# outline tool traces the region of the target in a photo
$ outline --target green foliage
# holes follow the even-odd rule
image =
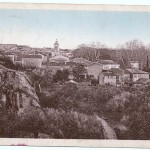
[[[57,138],[74,139],[102,139],[103,137],[102,129],[101,124],[94,116],[90,116],[80,113],[72,111],[68,111],[68,112],[61,110],[60,111],[52,109],[46,109],[46,111],[49,117],[48,122],[47,124],[46,122],[46,127],[48,130],[53,136],[53,138]]]
[[[23,112],[25,113],[18,115],[20,116],[15,116],[10,113],[9,115],[5,112],[0,112],[3,117],[0,118],[1,123],[0,126],[0,137],[9,137],[7,138],[14,137],[18,137],[22,138],[26,137],[39,138],[41,133],[45,134],[52,138],[71,139],[101,139],[103,138],[103,134],[101,124],[101,122],[97,120],[95,116],[91,116],[80,113],[73,111],[68,111],[51,109],[45,108],[47,109],[42,109],[33,107],[29,107]]]
[[[150,139],[150,132],[149,134],[150,126],[150,112],[144,113],[138,112],[134,112],[130,115],[128,123],[131,133],[133,139],[136,140],[145,140]]]
[[[98,88],[96,92],[96,97],[98,98],[96,98],[99,104],[101,103],[105,103],[106,105],[106,101],[107,102],[114,96],[120,93],[122,91],[118,88],[109,86],[102,86]]]
[[[57,71],[53,77],[53,80],[55,83],[60,81],[60,82],[64,83],[62,82],[68,81],[69,71],[68,69],[64,69],[62,70],[57,70]]]
[[[33,133],[34,137],[34,138],[38,138],[38,133],[43,131],[43,127],[44,123],[42,119],[42,116],[40,115],[41,111],[40,109],[37,109],[33,107],[27,107],[29,108],[25,109],[24,113],[18,116],[17,129],[18,130],[28,132]]]
[[[96,43],[85,45],[87,44],[83,44],[78,47],[79,48],[73,51],[73,56],[74,58],[79,57],[81,57],[94,62],[98,61],[102,59],[107,59],[113,60],[121,65],[121,68],[126,68],[130,67],[130,61],[137,60],[141,63],[141,66],[139,67],[146,69],[146,70],[149,68],[146,68],[147,64],[147,59],[146,61],[147,55],[150,59],[150,54],[149,47],[143,44],[143,42],[137,39],[133,39],[133,40],[126,42],[123,44],[118,46],[117,48],[113,49],[108,48],[102,44],[94,44]]]
[[[0,137],[4,137],[8,138],[13,137],[13,132],[14,132],[16,128],[17,116],[15,113],[10,110],[8,110],[5,108],[3,103],[1,101],[0,107],[1,105],[0,114]]]
[[[10,58],[4,55],[5,56],[1,56],[0,59],[0,64],[1,64],[7,68],[14,69],[16,69],[16,66],[15,66]]]
[[[150,98],[149,100],[150,94],[149,89],[146,87],[139,87],[134,88],[134,87],[126,89],[119,88],[107,86],[94,87],[88,86],[84,86],[72,84],[67,84],[63,86],[58,90],[59,91],[53,93],[49,100],[47,98],[47,104],[44,105],[47,107],[54,108],[60,110],[65,110],[66,112],[75,111],[79,113],[83,113],[85,115],[91,115],[91,116],[95,113],[96,113],[105,117],[113,124],[119,124],[125,126],[127,130],[123,131],[119,131],[117,130],[118,137],[122,139],[150,139],[149,130],[149,126],[150,102]],[[71,132],[73,131],[71,130],[66,132]],[[67,138],[70,134],[68,133]],[[78,135],[76,134],[76,136],[80,136]],[[73,124],[72,127],[73,129]]]
[[[81,81],[82,77],[80,77],[86,73],[86,71],[85,67],[81,64],[77,64],[72,70],[73,75],[77,81]]]
[[[57,108],[59,104],[59,100],[57,96],[57,93],[56,95],[48,96],[47,96],[43,93],[39,93],[41,92],[37,93],[39,98],[40,104],[41,106],[47,108],[45,107],[53,108]]]
[[[120,111],[118,112],[124,111],[126,103],[129,103],[129,99],[130,93],[128,92],[123,92],[119,94],[114,96],[115,97],[111,97],[113,98],[109,100],[106,106],[109,111]]]
[[[28,138],[31,132],[32,136],[32,137],[36,138],[38,137],[38,133],[43,131],[42,128],[43,128],[43,124],[42,119],[40,115],[40,111],[33,107],[28,107],[23,114],[19,115],[15,114],[15,110],[12,110],[6,111],[6,109],[0,111],[0,115],[3,117],[0,117],[0,123],[1,121],[0,128],[0,137],[2,137],[13,138],[27,136]],[[22,133],[23,132],[26,134],[22,135]]]
[[[8,57],[4,55],[0,57],[0,64],[6,67],[7,68],[15,70],[23,71],[27,69],[25,68],[20,64],[14,64],[12,60]]]

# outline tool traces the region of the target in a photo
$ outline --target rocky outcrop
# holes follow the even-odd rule
[[[29,79],[25,73],[21,72],[6,68],[4,66],[0,65],[0,99],[1,97],[0,105],[13,112],[19,114],[24,112],[24,110],[30,106],[40,107],[39,102],[39,100],[37,96],[34,88],[33,88]]]

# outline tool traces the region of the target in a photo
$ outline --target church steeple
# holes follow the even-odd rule
[[[59,49],[59,44],[57,38],[54,44],[54,48],[56,52],[57,51],[58,53]]]

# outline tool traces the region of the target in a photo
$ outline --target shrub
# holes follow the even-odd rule
[[[19,131],[23,131],[28,133],[29,132],[33,134],[34,136],[34,138],[38,138],[39,131],[40,132],[44,131],[43,130],[43,126],[44,124],[41,114],[40,116],[41,110],[39,109],[37,109],[33,107],[27,107],[29,108],[25,110],[23,114],[19,115],[17,121],[18,119],[16,126],[16,131],[19,130]]]
[[[51,133],[53,136],[53,138],[57,138],[74,139],[102,139],[103,137],[101,122],[98,121],[95,116],[90,116],[80,113],[72,111],[68,111],[68,112],[62,110],[46,109],[48,116],[49,116],[48,123],[46,123],[46,127],[44,128],[47,128],[50,134]]]
[[[59,101],[57,96],[54,95],[50,96],[46,96],[45,93],[38,93],[39,101],[40,101],[40,105],[43,107],[56,108],[57,108],[58,104]]]
[[[121,91],[119,88],[107,86],[102,86],[98,88],[96,92],[95,90],[96,94],[96,97],[97,101],[99,104],[104,103],[106,104],[112,97],[122,92]]]
[[[106,105],[107,109],[110,111],[124,111],[126,103],[130,102],[129,101],[129,99],[130,93],[128,92],[123,92],[119,94],[114,96],[112,99],[110,99]]]
[[[17,120],[17,119],[16,115],[12,114],[12,112],[10,111],[8,111],[4,109],[1,107],[0,114],[0,123],[1,121],[0,126],[0,137],[5,137],[9,138],[13,137],[13,132],[14,132]]]
[[[63,82],[68,81],[69,71],[68,69],[64,69],[62,70],[57,70],[57,71],[53,77],[53,80],[55,83],[61,81],[59,82],[65,83]]]
[[[150,123],[149,125],[150,119],[150,111],[149,113],[145,113],[135,112],[131,114],[129,118],[128,125],[133,139],[136,140],[146,140],[150,139],[150,132],[149,134],[150,127]]]

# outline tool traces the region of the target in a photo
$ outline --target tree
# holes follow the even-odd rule
[[[42,110],[32,107],[28,107],[24,112],[24,113],[19,116],[18,116],[16,125],[16,129],[15,130],[28,132],[33,133],[34,137],[34,138],[38,138],[39,131],[40,132],[44,132],[43,129],[44,124],[43,119],[45,118],[42,118],[41,111]]]
[[[134,61],[139,61],[141,65],[141,70],[143,67],[143,65],[144,67],[146,63],[146,59],[148,52],[147,50],[146,52],[146,48],[142,41],[138,40],[139,39],[136,39],[129,41],[123,44],[118,47],[119,49],[118,53],[121,55],[118,55],[118,58],[121,63],[121,64],[124,68],[128,67],[132,67],[130,65],[130,61],[136,60]]]
[[[37,91],[41,92],[41,83],[44,78],[43,79],[44,75],[44,70],[40,69],[36,69],[32,70],[32,72],[30,73],[30,77],[34,85],[34,86],[37,90]],[[37,86],[36,87],[36,85],[37,85]]]
[[[62,70],[57,70],[56,74],[53,76],[53,80],[54,82],[58,82],[59,81],[63,83],[68,80],[69,72],[69,70],[68,69],[64,69]]]
[[[67,81],[68,79],[69,74],[69,70],[67,69],[63,69],[65,70],[62,70],[63,81]]]
[[[73,52],[73,56],[76,57],[82,57],[88,60],[93,61],[97,61],[101,59],[103,57],[105,58],[103,59],[108,59],[110,58],[108,54],[107,55],[108,48],[106,48],[106,46],[100,42],[93,42],[89,44],[83,44],[79,45],[77,49]]]
[[[141,41],[137,39],[133,39],[135,40],[127,41],[125,44],[121,45],[121,49],[132,50],[138,50],[141,49],[139,50],[143,49],[144,51],[145,47],[142,41]]]
[[[53,75],[52,70],[49,70],[45,69],[44,72],[42,80],[43,79],[41,82],[41,85],[44,86],[48,86],[52,85],[53,81]]]
[[[15,64],[13,64],[12,60],[8,57],[4,55],[0,57],[0,64],[4,65],[6,68],[15,69],[15,67],[16,69]]]
[[[73,69],[72,71],[73,75],[75,78],[75,79],[79,81],[80,79],[81,81],[81,76],[85,74],[86,73],[86,69],[85,68],[82,64],[77,64]]]

